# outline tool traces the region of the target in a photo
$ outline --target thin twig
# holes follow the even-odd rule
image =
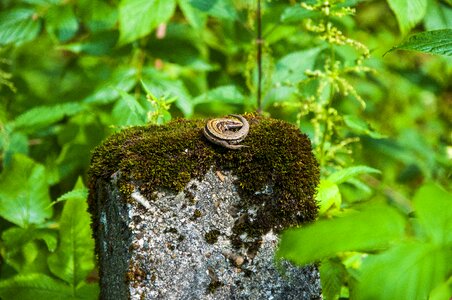
[[[257,47],[257,58],[258,74],[257,101],[257,113],[261,114],[262,112],[262,57],[262,46],[263,42],[262,38],[261,17],[261,0],[257,0],[257,37],[256,41]]]

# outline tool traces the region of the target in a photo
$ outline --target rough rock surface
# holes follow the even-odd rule
[[[252,221],[259,207],[245,207],[239,204],[241,200],[234,182],[236,178],[228,171],[217,172],[212,168],[200,180],[192,179],[182,192],[157,191],[153,200],[146,199],[140,192],[140,186],[131,182],[135,189],[130,195],[129,199],[123,199],[116,183],[121,174],[117,172],[109,183],[100,179],[96,184],[95,200],[103,204],[97,206],[100,226],[97,227],[101,276],[101,299],[307,299],[321,299],[320,279],[317,268],[313,266],[302,268],[295,267],[286,262],[276,265],[274,259],[278,238],[271,230],[256,240],[245,233],[237,237],[243,242],[258,242],[257,251],[234,246],[231,240],[234,236],[233,228],[244,216]],[[272,188],[268,187],[257,193],[267,193],[271,196]]]

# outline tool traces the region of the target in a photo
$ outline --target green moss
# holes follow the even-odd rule
[[[211,281],[208,286],[207,289],[207,294],[212,294],[219,288],[225,285],[221,282],[219,281]]]
[[[207,243],[212,244],[216,243],[221,233],[217,230],[212,230],[208,232],[207,232],[204,237]]]
[[[202,215],[201,211],[197,209],[196,208],[191,218],[189,219],[193,221],[201,217]]]
[[[247,246],[252,253],[259,247],[256,241],[245,246],[239,237],[244,231],[250,237],[258,237],[271,229],[276,233],[285,228],[314,220],[317,213],[317,205],[314,198],[315,189],[319,181],[319,172],[318,165],[311,151],[311,144],[306,135],[300,133],[296,127],[283,121],[248,114],[244,115],[250,123],[250,131],[247,138],[241,143],[250,146],[239,150],[230,150],[210,143],[203,137],[202,130],[206,120],[187,120],[179,119],[163,126],[146,126],[129,128],[110,137],[94,151],[91,159],[89,208],[93,216],[93,220],[97,220],[94,196],[94,187],[98,180],[110,181],[113,174],[120,171],[120,191],[129,196],[133,188],[129,181],[140,182],[140,192],[151,200],[156,189],[160,188],[181,191],[192,178],[202,178],[212,165],[217,169],[230,169],[239,177],[238,184],[242,200],[240,210],[250,206],[259,207],[256,218],[249,218],[245,215],[237,221],[233,229],[233,244],[238,247]]]

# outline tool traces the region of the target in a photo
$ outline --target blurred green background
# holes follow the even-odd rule
[[[257,44],[257,20],[261,14],[262,28],[262,108],[264,115],[285,120],[299,126],[301,131],[309,135],[322,170],[322,179],[318,195],[321,217],[331,218],[366,202],[386,203],[408,218],[414,210],[411,200],[423,183],[436,182],[436,186],[451,191],[452,129],[452,1],[422,0],[330,1],[262,0],[260,15],[257,10],[257,1],[245,0],[1,0],[0,5],[0,218],[1,242],[0,296],[5,299],[53,298],[96,298],[98,292],[92,241],[86,207],[86,177],[91,151],[112,133],[131,125],[163,124],[175,118],[197,118],[256,111],[258,79]],[[336,268],[334,288],[324,286],[327,298],[348,297],[353,285],[348,277],[359,268],[363,256],[348,255],[335,262],[342,267]],[[421,51],[389,50],[407,40],[411,34],[442,29],[439,35],[429,35],[428,49],[410,48]],[[451,276],[449,268],[435,283],[450,280],[437,294],[443,296],[450,292]],[[450,251],[450,239],[446,248]]]

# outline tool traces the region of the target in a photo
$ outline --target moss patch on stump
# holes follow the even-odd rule
[[[126,129],[111,136],[93,152],[89,173],[90,183],[89,209],[93,219],[93,229],[96,233],[98,216],[94,215],[98,210],[94,198],[94,188],[98,180],[110,181],[113,174],[120,172],[119,187],[125,199],[129,198],[135,186],[139,186],[141,194],[152,200],[157,190],[163,189],[181,191],[192,178],[201,178],[212,166],[217,170],[231,170],[238,177],[237,186],[242,199],[241,209],[249,207],[257,208],[256,215],[250,218],[245,214],[238,218],[233,229],[235,237],[232,242],[237,247],[244,246],[251,250],[258,247],[258,243],[246,244],[238,237],[245,232],[248,237],[259,237],[271,230],[276,233],[285,228],[302,224],[314,220],[318,209],[314,196],[316,187],[319,181],[319,167],[312,153],[310,140],[294,126],[284,121],[247,114],[246,118],[250,124],[250,132],[242,144],[249,146],[238,150],[231,150],[210,143],[203,135],[202,130],[207,120],[190,120],[178,119],[162,126],[143,126]]]

